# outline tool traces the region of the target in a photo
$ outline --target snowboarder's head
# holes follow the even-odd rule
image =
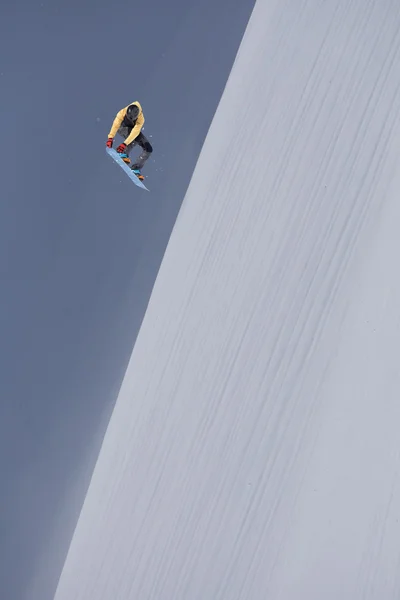
[[[128,106],[127,110],[127,114],[126,112],[128,118],[133,121],[137,119],[139,115],[139,107],[135,104],[131,104],[133,105]]]

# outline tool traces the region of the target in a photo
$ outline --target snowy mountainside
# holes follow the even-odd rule
[[[400,289],[397,265],[400,252],[399,221],[400,10],[394,1],[364,0],[331,3],[314,0],[257,1],[167,249],[102,448],[55,596],[56,600],[116,599],[181,600],[379,600],[395,600],[400,596],[399,505],[400,332],[399,321]]]

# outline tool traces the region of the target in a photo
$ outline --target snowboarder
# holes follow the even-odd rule
[[[106,144],[107,147],[112,148],[114,138],[117,133],[124,138],[124,142],[119,145],[116,150],[121,156],[122,160],[127,164],[130,164],[129,154],[134,146],[139,145],[142,151],[137,159],[130,168],[137,175],[140,180],[144,179],[141,170],[151,154],[153,149],[149,141],[141,131],[145,120],[141,105],[137,100],[118,112],[111,127]]]

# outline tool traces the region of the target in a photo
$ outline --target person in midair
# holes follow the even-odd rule
[[[112,148],[114,138],[117,133],[123,137],[124,141],[117,147],[116,151],[120,154],[123,161],[129,165],[131,162],[129,156],[131,151],[134,146],[139,145],[142,150],[139,156],[130,168],[137,175],[140,180],[144,179],[141,170],[154,149],[146,137],[141,131],[145,121],[143,111],[140,103],[135,101],[120,110],[117,114],[113,122],[106,144],[107,147]]]

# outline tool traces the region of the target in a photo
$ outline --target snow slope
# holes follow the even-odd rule
[[[173,232],[107,433],[56,594],[56,600],[317,600],[398,599],[400,595],[400,434],[399,220],[400,8],[396,0],[258,0]]]

